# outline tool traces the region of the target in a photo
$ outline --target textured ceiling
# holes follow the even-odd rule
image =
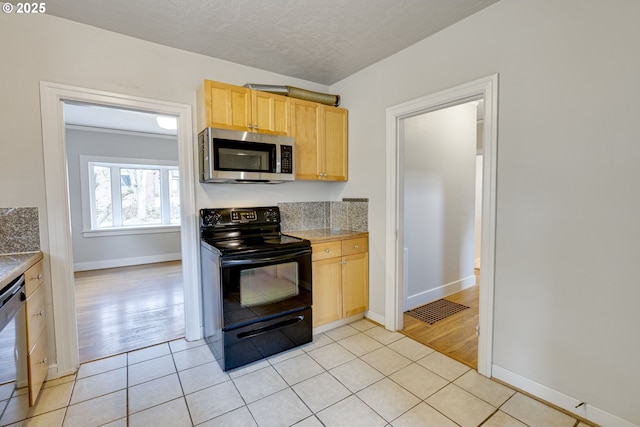
[[[330,85],[449,26],[494,3],[499,0],[171,0],[55,0],[47,3],[47,13],[53,15],[153,42],[326,85]]]

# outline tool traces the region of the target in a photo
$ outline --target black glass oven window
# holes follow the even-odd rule
[[[222,171],[261,172],[274,173],[276,168],[276,145],[264,143],[257,143],[242,141],[234,141],[222,139],[214,139],[214,149],[215,153],[214,162],[214,169]]]
[[[240,274],[240,303],[242,307],[249,307],[269,304],[285,300],[298,295],[299,291],[298,286],[298,262],[290,262],[281,264],[267,266],[243,270]]]

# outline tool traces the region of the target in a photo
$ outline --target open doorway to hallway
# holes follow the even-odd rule
[[[404,333],[435,349],[477,369],[478,342],[475,328],[478,324],[479,298],[480,239],[482,183],[482,138],[483,100],[476,100],[404,118],[400,122],[400,159],[402,182],[399,200],[403,205],[403,233]]]
[[[386,246],[385,313],[385,328],[395,331],[404,329],[405,294],[409,294],[405,287],[404,272],[404,224],[405,214],[404,210],[403,189],[402,123],[404,119],[480,99],[484,100],[483,154],[481,227],[482,233],[481,251],[482,255],[482,267],[480,272],[478,328],[478,373],[488,377],[492,375],[494,267],[495,259],[496,195],[497,125],[498,75],[494,74],[387,108],[387,186],[388,190],[386,206],[387,218],[386,234],[387,242]],[[475,280],[475,273],[469,272],[462,276],[468,281]],[[433,295],[425,301],[416,303],[418,305],[445,296],[448,292],[436,297]],[[468,264],[465,260],[464,264],[467,269]]]

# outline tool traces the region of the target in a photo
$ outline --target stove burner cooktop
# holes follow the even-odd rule
[[[240,208],[204,209],[200,210],[200,228],[201,238],[204,243],[216,249],[222,256],[249,253],[277,251],[310,247],[310,241],[280,233],[280,215],[278,207],[260,207],[258,208]]]
[[[282,235],[268,237],[258,236],[235,239],[221,240],[202,238],[205,243],[217,249],[222,255],[252,252],[261,252],[288,249],[301,248],[310,247],[309,241],[286,235]]]

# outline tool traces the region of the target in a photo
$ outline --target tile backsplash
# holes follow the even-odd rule
[[[336,228],[357,231],[368,231],[368,199],[344,199],[340,201],[306,202],[298,202],[278,203],[281,215],[281,227],[283,231],[305,230],[325,228]]]
[[[38,209],[34,207],[18,207],[16,208],[0,208],[0,254],[6,254],[26,252],[31,252],[40,250],[40,237],[39,228]]]

